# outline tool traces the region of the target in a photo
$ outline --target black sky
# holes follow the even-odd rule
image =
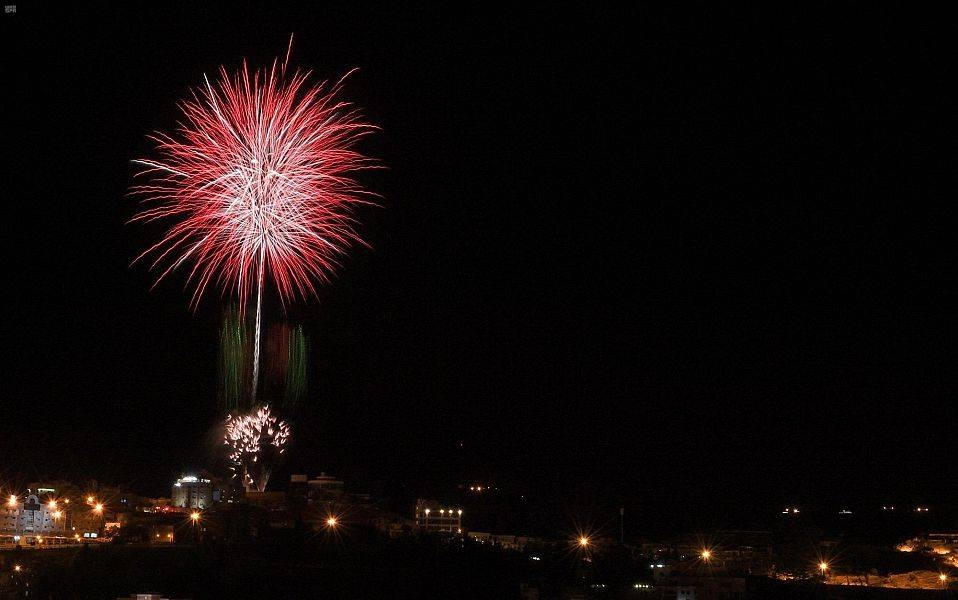
[[[698,9],[659,13],[635,9],[517,9],[369,8],[323,5],[293,10],[247,2],[226,13],[197,7],[99,10],[18,4],[17,15],[4,15],[2,107],[4,230],[2,480],[65,472],[118,480],[158,495],[181,469],[205,462],[204,437],[216,418],[216,338],[220,304],[212,297],[193,315],[180,279],[151,290],[151,274],[128,263],[149,240],[146,230],[124,224],[136,207],[127,196],[133,159],[148,152],[147,133],[175,125],[175,102],[221,64],[234,69],[244,57],[258,66],[285,52],[290,33],[296,33],[291,62],[331,79],[358,66],[345,91],[383,131],[364,148],[390,168],[362,179],[385,198],[362,217],[372,250],[356,249],[319,301],[295,307],[290,316],[307,324],[313,344],[311,396],[299,420],[292,469],[333,471],[368,487],[426,494],[471,474],[541,496],[614,498],[650,512],[664,506],[777,506],[779,502],[867,503],[953,500],[958,473],[954,460],[955,387],[953,207],[941,181],[953,152],[936,127],[947,108],[923,66],[924,42],[903,42],[890,22],[845,36],[786,13],[736,15]]]

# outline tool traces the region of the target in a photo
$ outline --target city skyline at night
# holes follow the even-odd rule
[[[427,520],[419,506],[462,507],[463,498],[535,531],[587,540],[586,525],[621,543],[671,531],[737,530],[801,520],[930,523],[946,528],[958,510],[958,464],[954,460],[958,350],[952,291],[956,279],[947,143],[937,127],[946,108],[924,58],[931,45],[904,42],[890,23],[810,36],[798,15],[768,10],[745,16],[641,7],[494,10],[340,5],[287,8],[248,3],[234,10],[115,7],[91,20],[36,2],[4,14],[3,185],[9,234],[4,237],[4,416],[0,421],[0,492],[24,495],[28,483],[47,480],[98,481],[151,497],[170,496],[170,483],[190,473],[229,474],[223,427],[260,388],[282,426],[275,467],[247,482],[253,453],[230,448],[250,493],[288,492],[293,475],[331,473],[405,518]],[[236,72],[261,73],[285,60],[362,113],[340,115],[349,143],[329,146],[325,161],[345,160],[331,221],[336,249],[308,247],[292,271],[262,269],[262,343],[276,350],[257,387],[245,311],[257,298],[249,260],[287,247],[262,233],[276,222],[248,221],[275,246],[233,256],[225,292],[211,269],[202,303],[190,303],[197,286],[182,272],[163,273],[133,260],[170,232],[130,188],[163,197],[171,187],[137,177],[142,170],[206,154],[162,154],[148,135],[210,118]],[[202,163],[214,182],[235,171],[216,159]],[[337,122],[320,96],[310,126]],[[335,531],[344,531],[342,515],[321,515]],[[449,533],[466,527],[449,514],[441,523]],[[294,210],[293,231],[316,221]],[[811,564],[827,580],[832,564],[822,559]],[[231,228],[232,204],[214,215]],[[298,182],[312,194],[315,172]]]

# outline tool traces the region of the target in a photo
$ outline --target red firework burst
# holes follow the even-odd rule
[[[343,83],[310,85],[308,72],[297,71],[287,79],[284,64],[252,73],[245,63],[232,77],[221,67],[219,80],[194,90],[192,99],[178,104],[184,117],[173,134],[153,134],[156,157],[134,161],[144,167],[136,174],[149,182],[133,186],[132,193],[143,198],[144,208],[132,220],[142,222],[168,221],[172,224],[163,237],[133,261],[152,256],[152,268],[162,268],[157,283],[185,264],[190,265],[186,283],[194,287],[191,303],[194,309],[210,285],[237,294],[244,308],[251,293],[256,293],[258,313],[264,278],[273,279],[282,303],[316,293],[315,282],[325,282],[339,265],[338,260],[353,243],[362,243],[352,211],[357,204],[369,203],[370,196],[350,175],[358,170],[375,167],[375,162],[355,150],[356,142],[376,128],[365,122],[352,104],[337,99]]]

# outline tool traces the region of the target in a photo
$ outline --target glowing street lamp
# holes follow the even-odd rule
[[[943,585],[947,582],[948,578],[948,576],[944,573],[939,574],[939,579],[942,585]]]
[[[102,503],[96,503],[93,510],[98,514],[102,514],[104,509],[104,507]]]
[[[52,513],[53,518],[58,520],[59,519],[62,517],[62,511],[58,510],[57,510]]]
[[[14,565],[14,570],[15,572],[19,572],[22,571],[22,566],[18,564],[16,565]]]
[[[95,501],[95,497],[91,495],[89,495],[88,497],[87,495],[86,502],[89,504],[93,504]]]
[[[48,508],[51,510],[55,510],[57,507],[57,501],[52,499],[48,502]]]
[[[9,507],[13,508],[17,506],[17,495],[13,494],[9,496],[7,504]]]
[[[338,524],[338,519],[334,516],[330,516],[326,521],[326,525],[331,528],[335,528]]]
[[[200,513],[198,512],[192,512],[190,515],[193,524],[196,524],[200,519]]]
[[[822,575],[825,576],[827,571],[829,567],[828,563],[821,561],[818,566],[821,571]]]
[[[580,547],[585,548],[589,546],[590,542],[589,538],[586,536],[580,536],[578,540],[578,543]]]
[[[701,559],[707,561],[711,560],[710,559],[712,554],[710,550],[706,549],[703,549],[700,554]]]

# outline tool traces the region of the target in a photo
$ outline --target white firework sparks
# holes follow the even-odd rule
[[[269,453],[282,454],[290,435],[289,424],[272,415],[268,406],[263,406],[254,412],[246,415],[228,416],[225,423],[224,443],[229,449],[228,457],[233,466],[234,471],[242,470],[244,485],[248,491],[252,488],[264,492],[271,470]]]

